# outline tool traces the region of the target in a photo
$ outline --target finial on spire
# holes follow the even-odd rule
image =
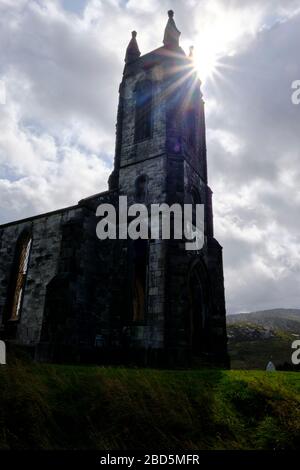
[[[179,46],[179,38],[181,33],[177,28],[174,19],[174,13],[173,9],[168,11],[168,16],[169,18],[165,29],[163,43],[165,47],[170,48],[178,48]]]
[[[130,41],[126,50],[125,63],[128,64],[135,61],[136,60],[140,57],[141,53],[138,47],[137,41],[136,39],[137,33],[136,31],[132,31],[132,37]]]

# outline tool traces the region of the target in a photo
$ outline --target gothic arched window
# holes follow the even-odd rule
[[[151,138],[152,132],[152,84],[150,80],[146,80],[138,83],[135,89],[135,103],[136,107],[135,112],[135,142],[139,142]]]
[[[29,259],[31,248],[32,242],[32,238],[29,232],[24,232],[20,237],[17,243],[14,265],[12,276],[11,292],[10,299],[10,306],[8,314],[8,320],[13,321],[18,320],[20,316],[24,292],[26,277],[28,269]]]

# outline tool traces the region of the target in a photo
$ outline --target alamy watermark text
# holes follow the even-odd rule
[[[170,206],[166,203],[158,204],[151,204],[150,207],[143,204],[133,204],[128,207],[127,196],[119,196],[119,206],[117,212],[114,205],[106,203],[98,206],[96,213],[97,217],[102,217],[97,226],[96,231],[97,235],[100,240],[111,239],[125,239],[129,238],[133,240],[142,239],[184,240],[185,244],[185,249],[194,251],[202,249],[204,242],[204,204],[185,204],[181,205],[176,203]]]

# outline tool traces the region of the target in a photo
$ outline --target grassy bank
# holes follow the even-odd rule
[[[300,448],[300,374],[283,372],[268,373],[257,371],[224,371],[220,370],[164,371],[145,369],[103,368],[99,367],[17,364],[0,368],[0,449],[139,449],[143,450],[190,449],[292,449]]]

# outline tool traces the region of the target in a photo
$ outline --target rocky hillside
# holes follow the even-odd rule
[[[227,319],[229,343],[229,351],[231,356],[233,368],[265,368],[267,362],[271,360],[278,366],[291,362],[291,356],[292,352],[291,345],[294,339],[300,338],[300,309],[275,309],[248,313],[244,313],[233,315],[228,315]]]

